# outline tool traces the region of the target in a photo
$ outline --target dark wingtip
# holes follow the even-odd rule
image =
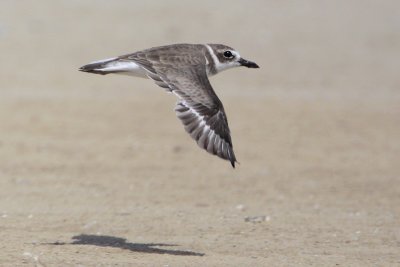
[[[232,153],[233,154],[229,155],[230,156],[226,159],[229,160],[233,168],[235,168],[236,163],[238,163],[238,161],[237,161],[235,156],[233,152],[233,151],[232,149]]]
[[[235,166],[236,162],[238,164],[241,164],[237,161],[236,160],[235,158],[234,160],[232,160],[230,161],[233,168],[235,169],[236,165]]]

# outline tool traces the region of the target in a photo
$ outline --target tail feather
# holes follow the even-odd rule
[[[123,74],[142,77],[146,77],[144,71],[139,65],[132,61],[123,60],[117,57],[118,58],[112,58],[98,61],[90,63],[81,67],[79,70],[85,72],[99,74],[103,75],[112,73],[119,74]]]
[[[79,71],[87,72],[92,73],[105,75],[106,74],[112,73],[112,71],[108,70],[110,67],[110,65],[115,65],[117,58],[112,58],[103,60],[99,61],[96,61],[83,66],[79,68]],[[111,63],[115,62],[114,63],[114,64]]]

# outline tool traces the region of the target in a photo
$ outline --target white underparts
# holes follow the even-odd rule
[[[111,59],[100,61],[95,62],[98,63],[105,62],[105,63],[101,68],[95,69],[96,71],[107,72],[111,72],[116,74],[120,74],[132,76],[139,77],[147,78],[145,70],[137,64],[131,61],[121,60],[116,60],[114,61]],[[106,62],[109,61],[109,63]]]

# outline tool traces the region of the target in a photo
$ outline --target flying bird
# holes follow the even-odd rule
[[[223,105],[210,84],[208,77],[227,69],[242,66],[250,68],[260,68],[256,63],[243,59],[237,51],[228,46],[220,44],[174,44],[147,49],[129,54],[90,63],[81,67],[80,71],[98,74],[123,74],[151,79],[158,85],[166,90],[175,94],[179,99],[175,108],[176,114],[183,124],[185,129],[200,147],[212,154],[229,161],[234,168],[237,161],[234,152],[227,119]]]

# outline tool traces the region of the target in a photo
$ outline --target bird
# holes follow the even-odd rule
[[[226,45],[220,44],[194,44],[183,43],[154,47],[125,55],[97,61],[82,66],[79,71],[103,75],[110,74],[121,74],[152,79],[159,86],[176,95],[178,99],[175,109],[176,116],[181,120],[187,133],[197,142],[198,146],[212,154],[229,161],[234,169],[237,161],[234,151],[226,113],[222,103],[216,94],[208,78],[230,68],[242,66],[249,68],[260,68],[256,63],[242,58],[238,51]]]

